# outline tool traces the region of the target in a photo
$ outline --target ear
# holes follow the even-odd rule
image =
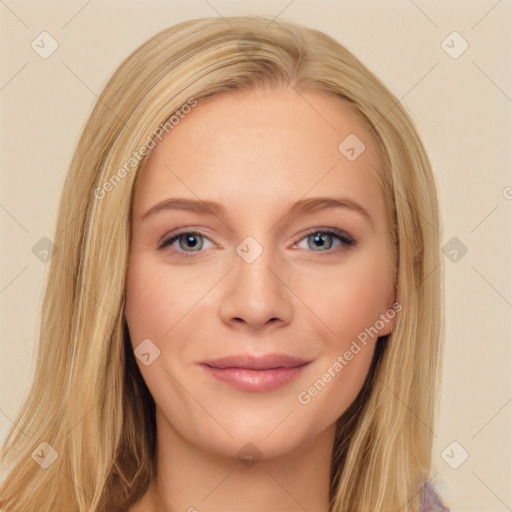
[[[397,300],[398,294],[398,284],[396,288],[392,288],[387,298],[385,310],[381,314],[379,318],[379,326],[383,325],[379,332],[379,336],[384,336],[390,333],[394,326],[396,319],[397,314],[402,308],[402,304]]]

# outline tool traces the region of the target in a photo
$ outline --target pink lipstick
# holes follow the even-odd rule
[[[219,380],[225,382],[238,389],[250,392],[265,392],[277,389],[285,385],[297,377],[310,362],[306,360],[284,354],[268,354],[262,355],[240,354],[203,362],[202,366],[214,377]]]

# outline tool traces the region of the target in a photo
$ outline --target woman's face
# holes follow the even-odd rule
[[[362,387],[378,337],[391,331],[395,311],[389,312],[395,297],[389,247],[386,237],[385,206],[374,172],[381,172],[377,149],[364,124],[342,100],[324,93],[284,91],[225,92],[200,103],[156,145],[136,185],[132,215],[132,238],[127,275],[126,318],[138,366],[156,404],[159,427],[202,449],[226,455],[270,458],[286,453],[332,430],[336,420],[345,411]]]

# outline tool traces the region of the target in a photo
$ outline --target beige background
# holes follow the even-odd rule
[[[157,31],[181,21],[197,17],[243,14],[263,14],[295,21],[325,31],[346,46],[385,82],[415,119],[438,177],[444,227],[443,244],[456,236],[469,250],[457,262],[446,260],[447,337],[441,410],[435,432],[434,463],[438,475],[437,485],[452,511],[512,511],[512,390],[511,375],[512,289],[511,268],[512,198],[512,122],[511,46],[512,8],[510,0],[449,2],[417,0],[359,2],[282,0],[253,2],[214,0],[166,1],[126,1],[34,2],[6,0],[0,3],[1,47],[0,103],[1,155],[0,221],[2,237],[0,284],[0,438],[4,437],[27,391],[34,366],[35,333],[46,266],[32,254],[32,247],[44,236],[52,237],[58,199],[68,164],[89,112],[111,73],[129,53]],[[42,31],[48,31],[60,46],[48,59],[42,59],[30,46]],[[441,44],[455,30],[470,44],[458,59],[450,57]],[[447,42],[455,53],[464,42],[451,36]],[[451,468],[461,462],[464,449],[470,456],[456,469]]]

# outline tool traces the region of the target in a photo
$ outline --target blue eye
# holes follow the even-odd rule
[[[337,240],[338,244],[337,247],[345,245],[349,246],[354,244],[354,240],[347,234],[341,231],[329,229],[322,230],[318,230],[312,231],[298,242],[305,240],[308,248],[316,252],[326,252],[331,250]],[[293,244],[295,248],[298,244]]]
[[[162,249],[167,246],[171,246],[177,241],[179,242],[179,246],[182,251],[186,253],[190,253],[199,252],[199,250],[203,248],[204,244],[203,240],[210,240],[198,232],[194,231],[189,231],[173,235],[164,239],[159,246],[159,249]]]
[[[347,247],[354,246],[356,242],[346,233],[337,229],[330,228],[328,229],[318,229],[312,230],[304,236],[297,242],[293,244],[293,248],[305,248],[303,247],[297,247],[299,243],[305,240],[307,249],[317,252],[332,254],[338,252],[343,246]],[[181,233],[170,235],[162,240],[157,248],[162,249],[168,246],[173,246],[177,241],[179,248],[175,248],[176,252],[180,253],[185,257],[197,257],[202,250],[216,246],[207,237],[196,231],[187,231]],[[205,247],[205,241],[211,243],[210,247]]]

